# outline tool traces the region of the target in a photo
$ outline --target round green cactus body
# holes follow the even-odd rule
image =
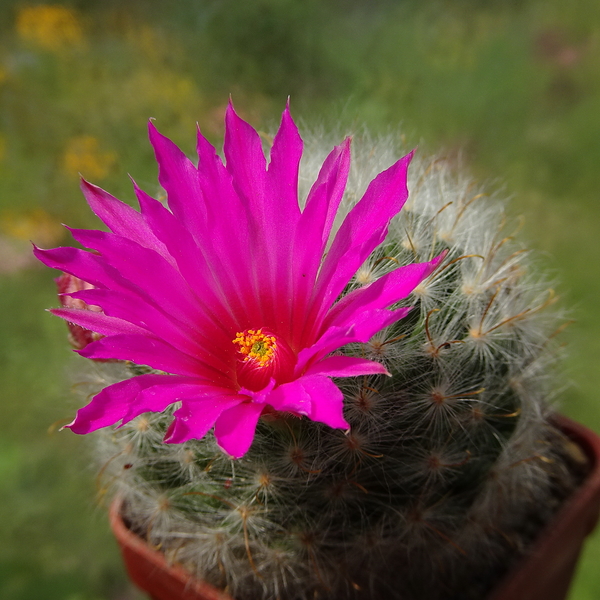
[[[569,475],[556,453],[558,435],[548,420],[552,384],[551,371],[558,355],[555,336],[563,317],[551,308],[555,295],[533,269],[530,254],[513,239],[514,231],[506,222],[502,200],[488,195],[443,158],[420,159],[417,154],[409,172],[410,201],[392,223],[387,240],[361,268],[346,292],[370,284],[399,265],[428,261],[446,250],[445,260],[403,303],[414,307],[408,316],[363,344],[345,347],[343,352],[382,362],[392,376],[365,376],[342,381],[348,432],[281,412],[263,416],[249,452],[237,461],[223,454],[211,436],[177,445],[162,443],[170,414],[147,414],[100,436],[106,483],[123,497],[125,515],[135,531],[196,574],[240,600],[293,600],[353,598],[427,600],[481,598],[556,505],[556,480],[569,482]],[[369,181],[402,153],[393,139],[356,135],[353,140],[353,165],[344,201],[348,209],[359,199]],[[320,136],[307,139],[301,174],[301,191],[312,182],[331,144]],[[99,386],[132,375],[128,365],[96,364]]]

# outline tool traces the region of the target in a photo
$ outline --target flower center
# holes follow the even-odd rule
[[[272,363],[277,347],[276,339],[274,336],[263,333],[261,329],[254,330],[249,329],[242,332],[237,332],[233,343],[239,346],[238,351],[244,356],[243,362],[252,361],[257,367],[265,367]]]

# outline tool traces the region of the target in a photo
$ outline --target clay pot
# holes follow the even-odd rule
[[[538,537],[524,560],[520,562],[491,595],[489,600],[564,600],[567,596],[568,591],[585,538],[591,533],[597,524],[600,511],[600,437],[588,428],[563,416],[557,415],[555,421],[563,432],[580,446],[589,459],[591,469],[586,480],[564,504]]]
[[[591,470],[586,480],[564,504],[543,530],[529,552],[490,595],[488,600],[565,600],[584,541],[596,525],[600,511],[600,437],[587,428],[563,416],[556,416],[555,420],[563,432],[581,447],[590,460]],[[202,581],[196,579],[180,566],[167,564],[164,555],[148,546],[146,542],[128,529],[120,515],[120,502],[117,498],[111,506],[110,515],[111,526],[120,546],[126,568],[132,581],[154,600],[232,600],[231,596]]]
[[[152,600],[233,600],[229,595],[200,580],[193,577],[188,571],[177,565],[169,565],[163,554],[149,546],[147,542],[132,532],[125,524],[120,513],[121,502],[117,497],[111,505],[109,516],[112,530],[120,547],[124,563],[129,576],[135,585],[148,594]]]

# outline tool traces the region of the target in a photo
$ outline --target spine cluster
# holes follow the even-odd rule
[[[557,357],[560,315],[550,308],[556,298],[546,282],[535,273],[529,253],[515,241],[511,223],[506,223],[502,204],[441,158],[415,159],[410,167],[410,201],[392,223],[388,239],[360,269],[347,291],[370,283],[400,265],[428,261],[446,249],[446,260],[405,302],[414,308],[408,316],[366,343],[344,351],[383,362],[393,377],[367,376],[342,382],[349,433],[291,416],[275,415],[261,419],[254,443],[246,456],[234,461],[220,451],[211,436],[179,445],[162,444],[169,414],[145,414],[121,428],[100,433],[103,482],[123,499],[123,512],[133,529],[175,561],[239,600],[380,599],[427,600],[484,598],[489,586],[555,507],[557,483],[570,478],[557,453],[559,436],[547,418],[552,386],[550,374]],[[401,151],[392,138],[354,137],[353,168],[344,201],[350,208],[376,174],[391,164]],[[318,137],[307,140],[301,187],[312,182],[330,144]],[[96,364],[87,385],[90,392],[132,374],[133,367],[121,364]]]

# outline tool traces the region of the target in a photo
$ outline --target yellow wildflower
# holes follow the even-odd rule
[[[27,212],[5,211],[0,217],[0,231],[11,238],[27,242],[32,240],[41,245],[50,245],[59,241],[65,232],[58,221],[57,221],[41,208],[37,208]]]
[[[92,180],[97,180],[106,177],[115,163],[117,157],[116,153],[109,151],[103,153],[100,149],[98,139],[92,136],[83,135],[71,138],[68,143],[65,151],[63,155],[62,165],[64,172],[73,177],[79,177],[80,174]]]
[[[19,36],[24,40],[47,50],[56,51],[66,47],[77,46],[83,42],[83,31],[82,26],[75,13],[66,7],[59,5],[39,5],[21,8],[18,12],[16,22],[16,29]]]

